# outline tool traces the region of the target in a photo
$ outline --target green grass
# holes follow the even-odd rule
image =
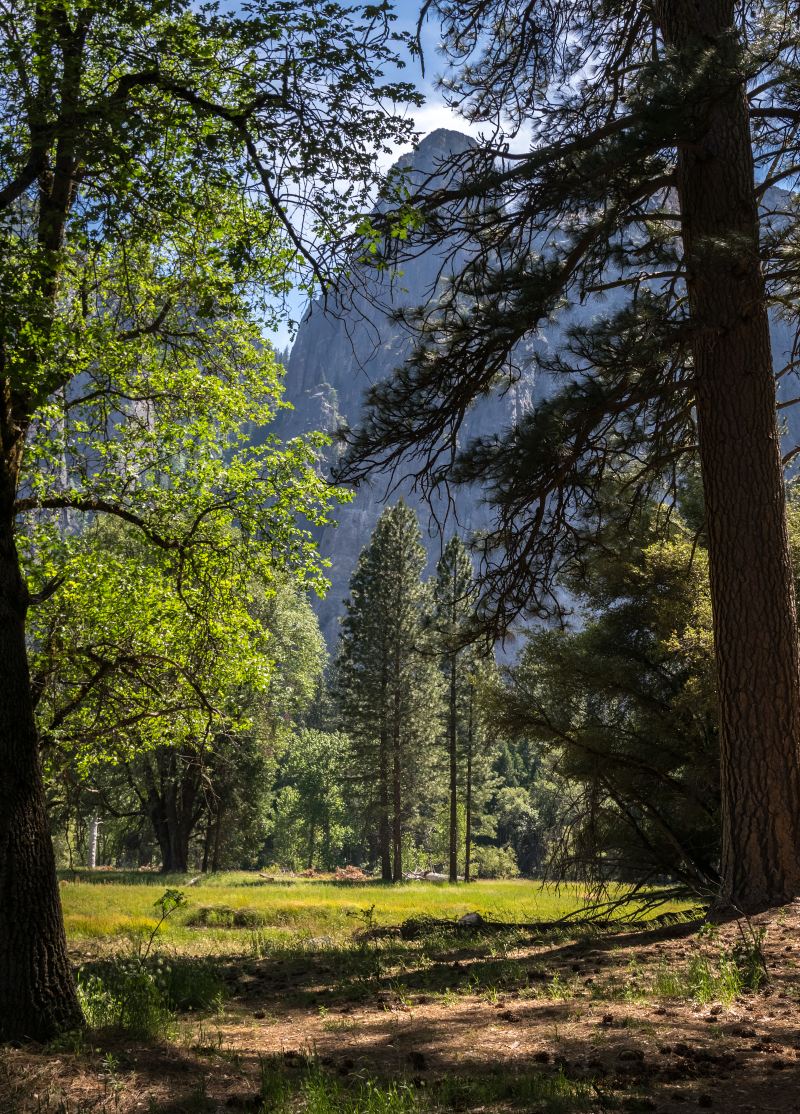
[[[52,1049],[89,1057],[111,1040],[111,1056],[130,1039],[169,1044],[238,1073],[242,1066],[238,1044],[225,1048],[223,1034],[232,1024],[286,1020],[286,1009],[312,1017],[345,1048],[363,1022],[343,1006],[355,1002],[411,1010],[426,1002],[456,1004],[466,996],[477,996],[498,1005],[508,996],[564,1003],[590,994],[561,951],[577,937],[590,955],[597,929],[550,929],[546,932],[509,928],[467,934],[453,923],[465,912],[477,911],[488,921],[518,924],[551,922],[586,906],[586,891],[577,885],[549,886],[533,881],[484,881],[473,884],[343,884],[323,879],[293,879],[270,883],[245,872],[209,876],[190,886],[188,877],[101,871],[62,877],[61,893],[70,942],[78,961],[77,979],[89,1029],[66,1037]],[[305,1053],[288,1052],[263,1059],[259,1095],[249,1091],[249,1108],[260,1114],[445,1114],[480,1111],[486,1114],[581,1114],[599,1109],[649,1109],[635,1085],[571,1075],[568,1065],[495,1067],[492,1061],[466,1072],[430,1073],[412,1063],[384,1076],[379,1062],[351,1072],[325,1058],[316,1060],[312,1042]],[[655,987],[633,960],[625,970],[613,970],[590,991],[639,996],[643,987],[653,995],[698,992],[700,967],[672,983],[661,968]],[[705,950],[714,945],[720,960],[706,980],[715,989],[733,963],[740,974],[757,962],[759,939],[743,936],[737,947],[722,953],[716,940],[703,940]],[[217,1109],[205,1093],[202,1072],[195,1095],[164,1109],[164,1114]],[[365,930],[400,925],[416,919],[418,932],[374,932]],[[677,906],[663,905],[657,911],[679,911]],[[559,966],[548,967],[550,950]],[[636,910],[619,908],[619,918]],[[545,948],[531,956],[531,944]]]
[[[92,1029],[115,1029],[147,1039],[170,1039],[181,1014],[220,1010],[230,987],[245,989],[253,982],[300,1008],[326,1008],[336,1000],[370,1001],[379,990],[409,1004],[418,993],[440,996],[482,995],[493,1001],[508,992],[565,1001],[575,994],[574,981],[556,972],[546,984],[516,952],[530,945],[531,930],[510,928],[477,935],[460,932],[454,922],[463,913],[476,910],[488,921],[515,923],[551,922],[582,907],[586,894],[577,886],[550,887],[531,881],[488,881],[466,886],[415,883],[393,886],[374,884],[345,885],[313,879],[268,884],[247,873],[211,876],[190,887],[186,878],[104,872],[62,882],[61,892],[70,944],[83,955],[78,977],[83,1007]],[[414,920],[419,931],[401,934],[364,931]],[[546,937],[552,946],[576,931],[550,930]],[[166,897],[172,899],[165,918],[155,933]]]
[[[452,1076],[433,1081],[424,1089],[419,1089],[409,1080],[378,1081],[367,1077],[345,1084],[322,1072],[316,1064],[311,1063],[299,1074],[286,1068],[285,1063],[276,1057],[262,1060],[261,1114],[441,1114],[457,1111],[510,1109],[536,1111],[540,1114],[569,1114],[594,1108],[598,1094],[590,1081],[570,1080],[561,1071],[555,1074],[532,1071],[508,1071],[480,1076]]]
[[[272,884],[246,872],[211,875],[196,886],[185,887],[189,877],[102,871],[90,876],[87,871],[62,877],[61,892],[68,935],[72,943],[137,938],[152,930],[157,920],[155,901],[166,886],[184,888],[188,904],[162,927],[161,940],[196,953],[234,948],[232,936],[242,936],[241,950],[246,950],[244,928],[257,924],[264,940],[280,946],[301,938],[325,938],[327,942],[349,940],[369,922],[379,926],[396,925],[419,914],[450,920],[476,910],[486,919],[516,922],[552,921],[582,907],[586,900],[584,887],[567,884],[558,888],[526,880],[476,882],[468,886],[409,882],[400,885],[352,884],[303,879]],[[218,919],[204,910],[226,910]],[[220,920],[226,925],[239,925],[239,932],[220,925]]]

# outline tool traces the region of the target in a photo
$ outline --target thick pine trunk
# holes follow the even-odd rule
[[[83,1024],[68,960],[52,844],[48,824],[38,742],[31,698],[25,636],[26,595],[18,564],[10,502],[7,498],[0,527],[0,1040],[23,1039],[46,1040],[58,1033]]]
[[[742,83],[732,83],[729,92],[717,95],[710,107],[698,110],[696,136],[679,151],[678,182],[691,314],[700,454],[706,505],[720,721],[722,811],[722,881],[719,906],[751,912],[788,901],[800,893],[800,672],[793,577],[788,544],[769,329],[758,250],[759,228],[747,103]],[[717,75],[729,74],[736,61],[731,0],[708,0],[702,5],[686,0],[663,1],[658,8],[666,43],[681,52],[689,67],[704,48],[718,51]]]
[[[401,734],[402,728],[401,686],[402,678],[399,650],[396,645],[394,653],[392,684],[393,702],[392,719],[392,877],[394,882],[401,882],[403,878],[402,857],[402,742]]]
[[[449,751],[449,880],[452,884],[458,881],[458,832],[457,785],[457,663],[455,653],[451,656],[449,696]]]

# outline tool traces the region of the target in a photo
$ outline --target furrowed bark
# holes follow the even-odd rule
[[[393,735],[392,764],[392,881],[397,882],[403,881],[402,848],[402,764],[401,745],[399,724],[395,723]]]
[[[33,711],[25,638],[26,590],[20,572],[14,537],[13,508],[13,483],[7,479],[0,509],[0,770],[0,1004],[0,1040],[48,1040],[58,1033],[84,1024],[68,960],[53,849],[47,816],[37,734]]]
[[[465,863],[464,878],[465,882],[470,882],[471,878],[472,823],[472,775],[474,728],[473,714],[474,696],[474,690],[470,685],[469,698],[469,711],[467,741],[465,798]]]
[[[794,585],[788,543],[769,327],[758,248],[759,233],[749,121],[743,81],[736,81],[698,110],[694,141],[678,150],[678,181],[689,300],[694,327],[693,344],[700,454],[706,506],[720,719],[722,826],[721,908],[752,912],[791,900],[800,893],[800,678]],[[719,74],[733,73],[738,59],[731,0],[707,0],[701,5],[685,0],[663,1],[656,10],[667,45],[680,52],[689,67],[705,51],[717,52]]]
[[[379,803],[379,846],[381,862],[381,879],[386,882],[392,881],[392,871],[389,814],[390,810],[389,795],[389,769],[388,744],[385,731],[381,731],[380,740]]]

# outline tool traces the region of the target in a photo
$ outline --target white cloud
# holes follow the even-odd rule
[[[478,138],[481,134],[491,136],[492,128],[490,124],[470,122],[464,118],[442,101],[431,99],[413,113],[415,128],[421,138],[438,129],[443,128],[460,132]],[[402,145],[395,145],[389,154],[381,155],[377,163],[382,171],[388,171],[400,156],[414,149],[411,143]],[[514,152],[523,152],[531,149],[531,129],[525,126],[509,142],[509,149]]]

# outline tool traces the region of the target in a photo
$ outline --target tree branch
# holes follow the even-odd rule
[[[152,543],[165,550],[178,550],[183,546],[179,540],[167,537],[157,532],[139,515],[125,508],[101,499],[76,496],[52,496],[43,499],[31,498],[18,499],[15,505],[15,513],[20,514],[38,510],[72,509],[88,513],[102,513],[111,515],[138,527]]]

